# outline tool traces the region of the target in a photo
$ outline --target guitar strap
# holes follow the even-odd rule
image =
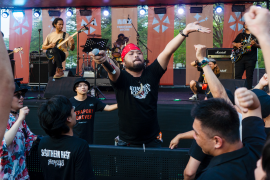
[[[65,40],[66,32],[63,32],[63,40]]]

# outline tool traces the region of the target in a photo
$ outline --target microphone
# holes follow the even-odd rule
[[[114,68],[113,66],[112,68],[112,64],[111,66],[106,60],[103,64],[111,73],[112,74],[116,74],[116,72]],[[96,48],[92,50],[92,52],[95,56],[99,55],[99,49]]]

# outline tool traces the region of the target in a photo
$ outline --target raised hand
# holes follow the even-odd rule
[[[29,112],[29,108],[27,106],[22,108],[21,107],[19,115],[18,120],[22,121],[25,120],[25,119]]]
[[[259,39],[266,38],[264,37],[269,36],[270,28],[269,24],[270,14],[268,10],[264,8],[259,8],[255,6],[252,6],[246,14],[245,12],[244,18],[249,30],[253,34]]]
[[[263,87],[268,85],[269,84],[267,74],[265,73],[261,79],[260,78],[259,84],[263,86]]]
[[[210,33],[211,33],[211,32],[210,28],[205,27],[201,26],[200,26],[198,21],[197,21],[193,23],[190,23],[186,26],[185,31],[187,34],[194,32]]]
[[[93,59],[95,62],[95,63],[100,64],[104,63],[105,62],[107,58],[106,51],[102,50],[98,52],[100,53],[96,56],[91,52],[89,54]]]
[[[208,48],[204,45],[197,44],[199,45],[194,45],[196,52],[196,54],[197,60],[201,62],[204,58],[205,56],[206,58],[206,50]]]
[[[243,113],[247,113],[249,109],[252,110],[257,108],[261,105],[258,103],[254,103],[254,96],[257,96],[254,93],[246,88],[238,88],[235,92],[235,103],[240,109]]]

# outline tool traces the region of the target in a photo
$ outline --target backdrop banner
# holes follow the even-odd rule
[[[83,65],[87,66],[87,62],[89,62],[88,65],[89,68],[91,66],[93,69],[95,65],[94,61],[93,60],[91,65],[90,63],[90,59],[86,59],[91,57],[84,53],[86,52],[82,52],[83,48],[81,46],[85,45],[87,39],[90,38],[100,38],[101,36],[101,8],[94,8],[96,9],[91,9],[92,11],[92,16],[80,16],[80,9],[76,9],[77,29],[78,30],[80,30],[83,26],[88,24],[90,21],[90,23],[87,27],[90,29],[80,33],[77,37],[78,42],[76,46],[78,45],[77,49],[79,53],[79,56],[77,60],[79,65],[79,67],[77,67],[77,74],[80,74],[81,71],[82,73],[83,56],[84,55],[85,64]],[[85,10],[85,8],[82,9]]]
[[[43,35],[43,39],[44,41],[49,33],[50,35],[50,33],[55,31],[55,28],[53,28],[52,23],[57,16],[49,16],[48,9],[43,9],[42,12],[42,21]],[[66,9],[58,9],[61,13],[60,18],[62,18],[64,22],[63,31],[66,32]],[[66,62],[65,60],[62,64],[64,70],[65,70],[65,66]]]
[[[224,18],[223,37],[223,48],[232,48],[232,43],[238,34],[242,32],[243,30],[244,21],[244,17],[243,17],[245,12],[232,12],[232,5],[230,4],[225,4],[224,7]],[[245,6],[247,10],[252,4],[246,4]]]
[[[16,53],[14,54],[15,64],[15,78],[23,78],[22,84],[23,83],[29,83],[29,55],[31,38],[32,30],[32,9],[30,10],[25,10],[24,12],[24,16],[22,17],[14,17],[12,11],[10,14],[10,19],[9,40],[9,48],[13,50],[14,48],[21,47],[23,48],[23,53]]]
[[[128,44],[129,43],[137,44],[136,33],[131,23],[133,23],[133,24],[137,31],[137,7],[135,8],[113,8],[112,6],[111,10],[112,28],[112,43],[113,43],[118,39],[118,35],[122,33],[123,34],[130,39],[129,40]]]
[[[199,21],[201,26],[207,27],[211,29],[212,32],[210,34],[195,32],[191,33],[186,39],[186,85],[189,85],[191,80],[195,80],[197,81],[199,77],[199,73],[196,68],[190,65],[191,62],[196,60],[196,57],[194,45],[199,44],[206,45],[208,49],[213,47],[213,5],[209,5],[203,6],[202,5],[203,9],[202,13],[190,13],[190,7],[188,4],[186,7],[186,24],[193,23],[191,22]]]
[[[166,14],[155,14],[154,9],[154,7],[149,7],[148,10],[148,37],[147,42],[148,48],[153,52],[148,52],[148,58],[150,63],[152,63],[165,48],[168,43],[174,38],[174,6],[167,6],[166,9]],[[172,54],[169,64],[168,64],[166,73],[163,75],[160,81],[160,85],[173,85],[174,82],[173,77],[173,56]]]

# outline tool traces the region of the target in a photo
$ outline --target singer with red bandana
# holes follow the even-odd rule
[[[125,67],[125,71],[118,68],[106,55],[106,51],[100,51],[98,55],[90,54],[96,63],[101,64],[107,61],[115,68],[116,73],[112,74],[104,65],[104,67],[108,73],[111,83],[115,91],[119,112],[119,134],[118,145],[121,146],[150,147],[161,147],[162,139],[162,134],[158,123],[157,110],[157,106],[159,82],[162,76],[165,72],[171,56],[190,33],[194,32],[211,33],[210,29],[200,26],[198,22],[188,24],[184,30],[180,31],[179,35],[170,41],[154,62],[149,66],[145,68],[145,60],[143,59],[143,55],[139,47],[133,44],[128,44],[123,50],[121,56]]]

